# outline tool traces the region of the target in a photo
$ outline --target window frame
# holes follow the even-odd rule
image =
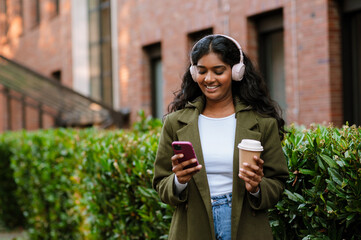
[[[357,42],[361,41],[361,33],[354,30],[361,27],[361,4],[357,5],[353,5],[354,1],[345,1],[343,6],[342,27],[342,67],[343,89],[343,111],[344,121],[352,125],[352,124],[361,125],[361,98],[359,90],[361,90],[361,47]]]
[[[113,70],[112,62],[111,23],[111,1],[107,0],[104,2],[96,1],[92,0],[88,0],[89,26],[89,52],[91,53],[93,48],[95,47],[99,49],[97,59],[99,60],[94,60],[90,54],[89,58],[90,58],[89,62],[97,61],[98,65],[99,73],[96,75],[94,75],[94,68],[90,66],[91,71],[90,74],[90,92],[92,96],[110,106],[113,106],[113,79],[112,68]],[[109,9],[109,30],[108,32],[109,36],[103,36],[103,28],[102,24],[104,20],[102,18],[102,11],[107,8]],[[108,71],[105,71],[103,67],[104,61],[104,57],[106,52],[104,49],[105,44],[109,46],[108,56],[109,63],[110,63]],[[93,15],[91,14],[95,14],[97,15],[95,20],[97,25],[96,28],[91,28],[91,24],[93,23],[94,19],[92,19]],[[92,34],[95,29],[96,32],[94,39]],[[99,80],[99,83],[94,82]],[[99,90],[94,89],[99,87]],[[98,87],[94,86],[98,85]]]

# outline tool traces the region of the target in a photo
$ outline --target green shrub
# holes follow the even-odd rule
[[[104,131],[93,129],[82,130],[60,129],[12,133],[3,137],[15,140],[5,146],[9,149],[7,159],[11,159],[14,178],[18,186],[17,195],[22,210],[26,218],[29,235],[31,239],[166,239],[171,216],[173,210],[167,205],[160,202],[157,194],[152,188],[153,164],[158,143],[161,121],[148,118],[141,114],[141,120],[134,125],[133,130],[129,131],[118,130],[112,131]],[[8,166],[1,169],[9,172]],[[7,153],[3,150],[0,154]]]
[[[309,130],[292,127],[287,137],[283,143],[283,148],[288,161],[290,176],[283,198],[277,205],[275,209],[271,210],[271,224],[276,239],[328,239],[332,240],[345,239],[361,239],[361,138],[361,128],[345,126],[341,129],[322,126],[312,126]]]
[[[161,203],[157,194],[152,188],[153,164],[158,143],[159,129],[155,129],[142,134],[136,131],[126,133],[122,132],[107,133],[88,140],[84,154],[86,161],[82,166],[85,167],[82,185],[86,186],[85,192],[89,194],[86,198],[87,205],[90,216],[96,216],[90,220],[91,239],[158,239],[167,238],[167,234],[170,223],[171,213],[172,211],[169,206]]]
[[[18,187],[17,195],[25,217],[26,217],[29,236],[33,239],[79,239],[80,235],[78,228],[80,220],[73,195],[79,186],[73,184],[72,177],[75,168],[78,164],[76,151],[77,147],[78,132],[74,130],[57,129],[55,130],[46,130],[34,132],[27,132],[15,133],[17,140],[11,145],[12,157],[12,168],[14,171],[14,177]]]

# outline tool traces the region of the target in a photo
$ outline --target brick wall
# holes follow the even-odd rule
[[[60,13],[57,17],[55,11],[54,1],[50,0],[46,0],[40,1],[40,24],[36,24],[36,9],[35,0],[27,1],[23,1],[23,18],[21,18],[20,0],[8,1],[8,10],[9,30],[6,38],[0,35],[0,54],[16,61],[40,73],[50,77],[52,72],[60,70],[62,73],[62,83],[68,86],[72,87],[71,34],[70,0],[61,0]]]
[[[286,94],[288,121],[307,125],[313,122],[321,123],[333,122],[338,125],[342,124],[342,96],[340,26],[339,7],[336,0],[212,0],[196,1],[192,0],[174,1],[157,0],[145,1],[124,0],[118,3],[118,50],[119,104],[121,108],[130,108],[132,122],[136,119],[137,112],[141,109],[151,113],[150,82],[148,61],[143,47],[160,42],[162,52],[164,87],[164,112],[173,98],[173,92],[180,88],[181,78],[189,63],[188,55],[189,51],[188,34],[210,28],[216,33],[229,34],[240,42],[244,50],[257,65],[258,49],[256,24],[251,20],[255,17],[277,9],[282,9],[284,33]],[[51,0],[41,0],[41,24],[33,27],[34,13],[32,9],[31,1],[24,1],[24,20],[12,20],[7,39],[0,36],[0,53],[24,64],[48,76],[55,70],[62,70],[62,82],[68,86],[72,87],[71,31],[70,0],[61,0],[60,16],[55,16]],[[8,8],[10,12],[17,12],[10,7],[18,1],[13,0]],[[24,23],[23,29],[14,26],[20,26]]]
[[[143,54],[141,50],[143,46],[158,42],[162,43],[163,74],[165,82],[164,103],[165,109],[173,97],[173,92],[179,88],[182,74],[187,67],[188,57],[187,34],[208,28],[213,28],[214,32],[229,34],[239,41],[245,51],[257,65],[258,52],[256,26],[250,19],[255,16],[281,8],[283,12],[285,59],[286,95],[288,108],[287,113],[288,122],[294,122],[307,125],[314,122],[321,123],[333,122],[337,125],[341,125],[343,120],[342,113],[342,97],[340,29],[338,7],[334,0],[279,1],[249,0],[196,1],[186,0],[181,4],[170,1],[155,0],[150,2],[143,2],[138,5],[133,1],[124,1],[119,6],[119,39],[120,67],[119,71],[121,95],[121,106],[126,106],[132,109],[132,119],[135,119],[136,109],[150,106],[150,98],[144,98],[144,82],[148,80]]]
[[[7,1],[7,14],[8,30],[6,35],[0,33],[0,54],[46,76],[51,77],[53,72],[60,71],[62,77],[61,82],[65,85],[71,87],[72,83],[71,35],[71,31],[70,0],[62,0],[60,7],[60,15],[56,14],[55,1],[51,0],[44,0],[40,1],[40,21],[37,25],[36,18],[36,0],[23,1],[22,10],[20,0]],[[10,104],[12,113],[11,118],[11,130],[18,130],[22,128],[22,106],[19,101],[13,99]],[[25,106],[25,127],[30,130],[34,130],[39,128],[39,111],[33,107]],[[0,111],[2,116],[0,120],[0,132],[4,131],[8,128],[6,112],[6,108],[7,104],[4,95],[0,93]],[[54,126],[54,118],[46,114],[42,116],[43,123],[43,127],[47,128]],[[38,103],[28,99],[30,103],[37,105]],[[5,19],[2,15],[0,20]],[[4,25],[3,20],[0,26]]]

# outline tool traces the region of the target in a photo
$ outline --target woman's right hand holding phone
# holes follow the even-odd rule
[[[202,166],[198,165],[194,167],[190,168],[184,168],[187,166],[198,161],[194,158],[181,162],[177,161],[185,156],[181,153],[182,154],[177,154],[173,155],[171,159],[172,161],[172,168],[173,174],[174,172],[177,177],[179,183],[183,184],[188,183],[193,176],[195,174],[201,170]]]

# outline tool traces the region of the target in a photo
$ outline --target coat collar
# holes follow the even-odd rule
[[[212,209],[209,189],[203,156],[198,126],[198,119],[199,115],[203,110],[205,106],[205,96],[200,96],[193,101],[187,103],[184,110],[178,118],[178,121],[184,124],[184,127],[180,128],[177,132],[178,139],[182,141],[189,141],[193,144],[198,161],[204,167],[201,171],[193,176],[194,181],[202,197],[210,220],[210,225],[212,222]],[[258,122],[256,114],[252,111],[250,111],[253,107],[245,105],[237,96],[234,100],[236,114],[235,115],[237,120],[235,141],[234,145],[233,184],[233,199],[234,203],[232,209],[232,214],[235,220],[232,224],[232,228],[238,225],[242,210],[244,196],[246,193],[243,180],[239,179],[238,174],[239,164],[238,160],[239,154],[237,146],[241,141],[242,139],[249,138],[257,140],[260,140],[261,136],[259,132],[251,130],[257,127]]]
[[[204,95],[202,95],[193,100],[194,101],[190,101],[185,105],[185,109],[197,109],[199,114],[202,113],[205,106],[206,100]],[[239,112],[250,110],[252,109],[252,107],[243,103],[239,98],[239,97],[236,96],[234,99],[235,109],[236,114]],[[180,115],[178,119],[178,121],[188,124],[190,122],[194,120],[195,119],[190,119],[189,116],[188,111],[184,111],[183,114]]]

